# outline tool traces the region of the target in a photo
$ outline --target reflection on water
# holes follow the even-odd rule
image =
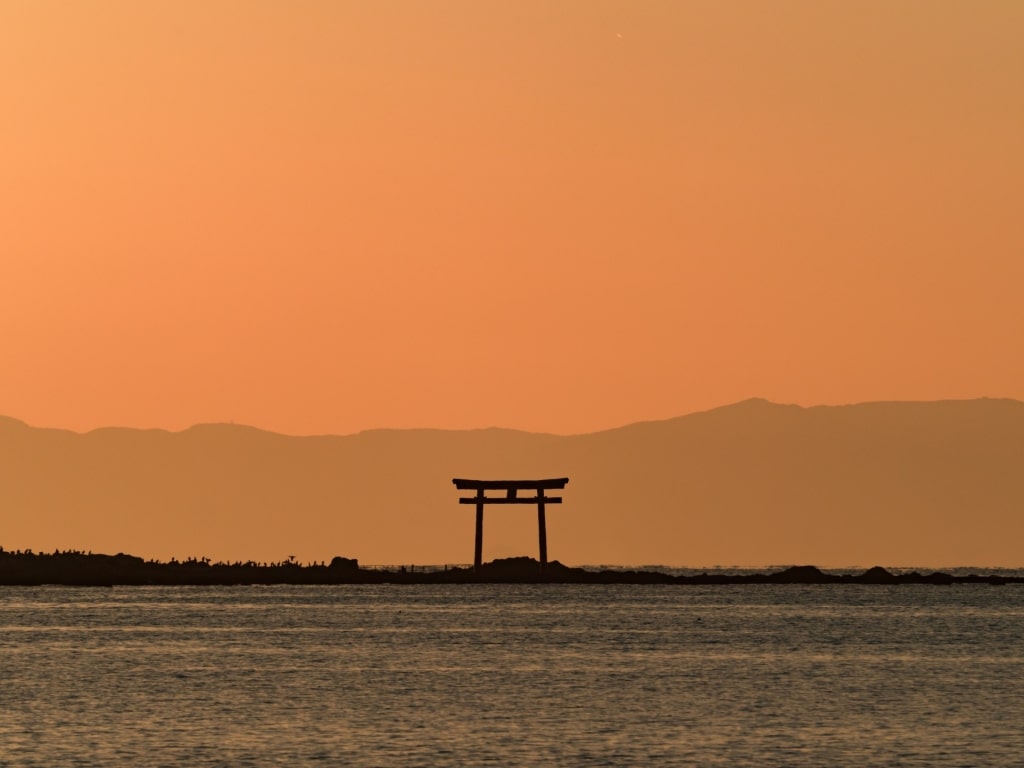
[[[1024,587],[798,586],[689,587],[532,585],[386,586],[153,588],[7,588],[0,591],[0,764],[5,765],[479,765],[540,764],[577,765],[1015,765],[1024,753],[1024,640]]]

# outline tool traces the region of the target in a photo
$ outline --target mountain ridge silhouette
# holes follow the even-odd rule
[[[343,554],[370,563],[466,563],[472,558],[472,509],[458,505],[451,477],[571,477],[562,504],[547,513],[551,556],[566,562],[687,565],[801,563],[835,567],[854,564],[1019,566],[1024,484],[1018,464],[1024,442],[1024,402],[984,397],[976,400],[898,401],[803,407],[755,399],[659,421],[643,421],[588,434],[556,435],[495,428],[470,430],[384,429],[345,435],[290,436],[238,424],[200,424],[178,432],[111,427],[82,433],[30,426],[12,417],[0,417],[0,504],[5,520],[0,545],[17,548],[125,551],[163,559],[203,554],[218,559],[279,560],[292,553],[309,562]],[[485,559],[535,553],[535,525],[524,509],[486,513]]]

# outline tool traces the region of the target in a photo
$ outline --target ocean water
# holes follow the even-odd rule
[[[0,588],[0,766],[259,766],[688,765],[711,766],[1010,766],[1024,763],[1024,586],[692,586],[496,585],[69,589],[64,587]]]

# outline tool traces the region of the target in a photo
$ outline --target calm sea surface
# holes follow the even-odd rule
[[[1024,764],[1024,586],[738,586],[734,587],[509,585],[384,586],[147,588],[0,588],[0,765],[261,766],[265,765],[452,766],[483,765],[975,766]]]

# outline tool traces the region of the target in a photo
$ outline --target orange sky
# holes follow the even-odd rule
[[[83,430],[109,424],[180,429],[197,422],[233,420],[287,433],[346,433],[373,427],[508,427],[573,433],[680,414],[754,396],[803,404],[1024,395],[1024,2],[748,2],[649,0],[405,0],[102,0],[7,0],[0,4],[0,412],[39,425]]]

